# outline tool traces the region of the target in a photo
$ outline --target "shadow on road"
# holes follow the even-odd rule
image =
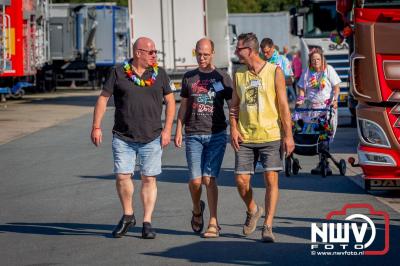
[[[338,175],[329,176],[324,178],[306,173],[301,173],[296,176],[287,177],[282,173],[280,173],[280,190],[295,190],[319,192],[341,193],[358,194],[365,194],[364,190],[363,190],[345,177]],[[187,167],[181,166],[164,165],[162,174],[157,177],[157,182],[178,183],[186,184],[188,181],[188,172]],[[222,168],[217,181],[219,186],[236,187],[234,175],[234,169],[230,168]],[[264,179],[263,181],[262,173],[257,173],[252,178],[251,182],[254,188],[265,188]],[[92,179],[115,180],[115,177],[112,173],[107,175],[97,176],[78,176],[85,179]],[[134,180],[140,180],[140,176],[138,172],[135,172]]]
[[[109,238],[113,238],[112,237],[111,233],[115,226],[116,225],[96,224],[70,223],[8,223],[0,226],[0,233],[10,232],[15,233],[38,235],[50,235],[54,236],[67,235],[73,235],[77,236],[81,235],[88,236],[97,236]],[[175,235],[193,235],[193,233],[188,231],[180,231],[155,227],[155,229],[158,234]],[[126,236],[129,237],[136,237],[141,235],[141,226],[137,226],[131,229]],[[135,233],[135,236],[131,235]]]
[[[299,262],[310,256],[307,248],[310,248],[305,244],[282,243],[266,244],[259,241],[250,240],[245,242],[231,241],[202,241],[178,247],[172,248],[163,252],[152,252],[142,253],[145,255],[169,258],[182,259],[189,263],[207,263],[247,265],[265,265],[274,262],[282,262],[283,260],[281,252],[283,251],[287,254],[292,254],[294,253],[307,255],[300,259],[293,257],[290,259],[291,256],[287,256],[284,260],[289,264],[288,259],[294,263],[291,265],[301,265]]]

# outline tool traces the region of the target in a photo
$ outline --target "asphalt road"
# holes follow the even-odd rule
[[[212,240],[203,239],[191,232],[190,226],[191,204],[187,186],[187,171],[184,150],[179,150],[171,145],[163,152],[163,172],[158,179],[158,199],[152,222],[158,234],[156,240],[141,240],[142,210],[139,197],[140,184],[139,175],[135,175],[135,213],[139,224],[122,239],[112,239],[110,233],[122,213],[115,189],[112,172],[111,131],[113,120],[112,107],[106,114],[103,127],[105,131],[104,141],[101,147],[96,148],[90,143],[89,134],[91,123],[91,113],[0,145],[0,253],[1,265],[182,265],[199,264],[264,265],[268,264],[283,265],[398,265],[400,214],[374,196],[367,193],[347,177],[339,176],[337,168],[332,167],[335,175],[325,178],[310,175],[309,171],[317,163],[317,157],[299,157],[302,167],[298,176],[288,178],[280,175],[280,200],[274,226],[277,243],[269,244],[260,242],[261,228],[248,237],[241,236],[241,227],[245,219],[245,210],[236,190],[233,176],[234,156],[232,149],[228,146],[219,180],[219,219],[222,229],[220,238]],[[343,205],[351,203],[369,203],[377,210],[387,212],[390,217],[389,250],[385,256],[311,255],[311,223],[324,223],[329,212],[342,209]],[[339,128],[332,150],[339,160],[355,154],[357,142],[356,128]],[[256,174],[252,180],[256,201],[262,205],[265,189],[261,174]],[[377,250],[384,248],[384,219],[373,219],[378,230],[373,246]],[[360,171],[356,169],[349,169],[348,175],[356,177]]]

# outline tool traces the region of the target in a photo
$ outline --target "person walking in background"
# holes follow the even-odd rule
[[[264,178],[266,186],[265,199],[266,212],[261,239],[266,242],[275,242],[275,237],[272,231],[273,220],[277,205],[279,195],[278,172],[283,169],[282,156],[282,150],[289,156],[295,148],[292,133],[292,124],[286,92],[284,75],[282,69],[275,64],[268,63],[259,57],[259,43],[254,33],[245,33],[238,37],[236,52],[241,62],[245,65],[236,72],[234,80],[234,88],[230,112],[231,142],[235,152],[235,174],[238,191],[247,208],[246,219],[243,228],[243,234],[248,235],[255,231],[258,221],[265,210],[253,200],[253,191],[250,184],[251,175],[254,174],[254,160],[260,156],[264,172]]]
[[[302,67],[301,54],[300,50],[298,50],[293,58],[292,64],[292,68],[294,73],[294,82],[293,86],[296,91],[296,94],[298,94],[297,91],[297,85],[302,73]]]
[[[112,145],[114,161],[114,171],[116,178],[116,187],[123,211],[122,217],[112,233],[115,238],[119,238],[125,235],[131,226],[135,225],[136,221],[132,204],[133,200],[134,185],[131,178],[134,174],[136,159],[140,161],[140,170],[142,183],[141,196],[144,212],[142,235],[143,239],[153,239],[157,235],[151,225],[152,215],[155,206],[157,195],[156,176],[161,173],[161,161],[162,151],[170,142],[172,125],[175,113],[175,100],[170,87],[169,79],[164,69],[157,66],[157,53],[154,42],[150,38],[140,37],[133,45],[133,58],[113,68],[98,99],[94,111],[91,139],[94,145],[99,146],[102,141],[102,135],[101,122],[106,110],[107,103],[110,97],[114,95],[115,110]],[[164,128],[162,126],[161,117],[164,100],[166,104]]]
[[[203,235],[206,238],[214,238],[219,236],[220,229],[217,217],[218,192],[217,181],[226,148],[227,135],[226,130],[227,126],[224,111],[224,102],[230,105],[233,84],[231,78],[223,71],[217,68],[213,64],[214,52],[214,44],[212,40],[204,38],[197,42],[195,51],[198,65],[197,69],[185,73],[182,81],[181,100],[181,104],[178,113],[175,141],[176,147],[182,147],[182,129],[185,124],[185,135],[186,157],[188,165],[190,178],[189,181],[189,188],[193,204],[192,218],[191,221],[192,230],[196,233],[201,233],[204,225],[203,214],[205,206],[204,202],[200,200],[202,192],[202,183],[206,188],[210,217],[207,229]]]
[[[284,56],[279,54],[279,51],[275,49],[275,46],[273,40],[269,38],[264,38],[260,44],[261,51],[266,61],[272,64],[279,66],[282,70],[284,74],[285,78],[288,97],[289,101],[292,102],[297,98],[292,86],[293,84],[293,72],[289,60]]]
[[[290,54],[289,49],[287,45],[283,46],[282,56],[283,55],[288,59],[291,64],[293,60],[293,57],[291,53]]]
[[[331,105],[333,108],[333,114],[332,125],[335,132],[338,117],[337,115],[338,99],[340,91],[339,85],[341,80],[334,68],[327,64],[321,48],[313,48],[309,54],[309,64],[308,68],[304,70],[297,84],[299,90],[299,94],[295,105],[299,106],[305,104],[307,108],[322,109],[328,109]],[[320,175],[321,171],[321,165],[319,164],[316,168],[312,169],[311,173]],[[332,170],[328,167],[328,175],[332,175]]]

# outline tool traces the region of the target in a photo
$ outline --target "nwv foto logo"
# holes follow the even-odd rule
[[[387,253],[389,249],[389,215],[385,212],[375,210],[370,204],[347,204],[339,211],[330,212],[326,217],[327,220],[332,220],[333,217],[340,216],[342,217],[347,215],[347,212],[351,209],[363,209],[369,211],[368,215],[376,217],[377,216],[383,217],[385,230],[384,235],[384,245],[382,249],[378,250],[370,246],[376,241],[377,231],[375,224],[370,217],[365,214],[358,213],[349,215],[341,222],[327,222],[320,225],[316,223],[311,223],[311,250],[342,250],[350,250],[361,251],[366,255],[383,255]]]

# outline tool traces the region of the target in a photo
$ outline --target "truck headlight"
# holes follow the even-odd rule
[[[395,167],[396,166],[396,162],[395,161],[391,156],[387,154],[375,153],[366,152],[361,150],[358,150],[359,163],[362,165],[372,165],[387,166],[391,166]]]
[[[386,135],[382,128],[377,124],[369,120],[363,119],[358,119],[358,128],[360,139],[367,144],[368,144],[379,147],[385,147],[390,148],[390,145]]]

